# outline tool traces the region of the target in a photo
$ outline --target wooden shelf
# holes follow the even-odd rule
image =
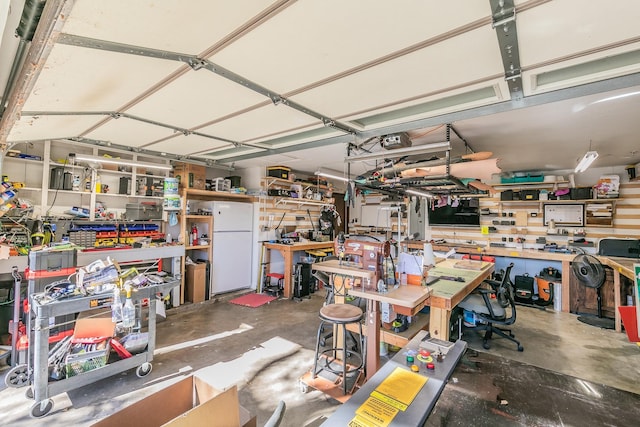
[[[192,214],[183,215],[185,219],[191,219],[196,221],[198,220],[209,221],[210,217],[211,218],[213,217],[210,215],[204,215]]]
[[[273,185],[285,185],[289,186],[294,185],[301,185],[305,191],[307,188],[317,188],[323,190],[328,190],[333,188],[327,185],[322,185],[314,183],[307,181],[292,181],[280,178],[272,177],[263,177],[261,181],[267,182],[267,188]]]
[[[185,250],[209,250],[211,247],[210,243],[206,245],[201,245],[189,246],[185,246]]]
[[[203,190],[191,188],[186,188],[180,190],[181,195],[186,199],[199,200],[212,200],[231,201],[250,202],[254,201],[254,197],[249,195],[225,192],[214,191],[208,190]]]
[[[324,201],[320,201],[311,199],[297,198],[285,198],[287,197],[279,198],[276,195],[276,201],[275,205],[277,206],[282,203],[288,203],[302,205],[314,205],[318,206],[327,205],[332,205],[334,204]]]
[[[37,163],[44,164],[44,162],[41,158],[40,160],[36,159],[23,158],[19,157],[9,156],[5,156],[4,159],[7,160],[17,161],[22,162]]]
[[[387,329],[381,328],[380,331],[380,342],[384,342],[399,347],[403,347],[421,330],[427,330],[429,323],[429,315],[421,313],[413,317],[413,321],[405,331],[397,333]],[[347,324],[347,330],[357,334],[359,332],[357,324]],[[363,335],[367,333],[366,328],[363,328]]]
[[[511,189],[521,187],[525,187],[530,188],[534,187],[541,188],[552,188],[556,186],[565,186],[570,183],[567,181],[544,182],[531,182],[515,183],[493,184],[494,189],[499,190],[500,188]]]

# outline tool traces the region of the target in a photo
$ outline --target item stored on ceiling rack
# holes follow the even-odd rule
[[[272,167],[267,167],[267,176],[272,177],[274,177],[284,179],[289,179],[290,174],[292,169],[284,166],[270,166]]]
[[[385,135],[382,139],[381,143],[384,149],[394,149],[404,147],[409,147],[413,144],[407,133],[399,133],[397,134],[393,134]]]

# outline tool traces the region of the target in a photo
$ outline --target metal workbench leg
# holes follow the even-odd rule
[[[49,319],[45,317],[35,317],[34,342],[29,344],[30,348],[33,344],[34,365],[33,376],[33,390],[36,403],[44,400],[48,398],[48,357],[49,345],[48,341],[49,335]]]

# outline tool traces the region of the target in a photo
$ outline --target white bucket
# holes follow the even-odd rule
[[[380,342],[380,356],[387,356],[388,354],[387,343],[383,342]]]
[[[553,285],[554,294],[553,309],[558,312],[562,311],[562,286],[560,282],[554,282]]]

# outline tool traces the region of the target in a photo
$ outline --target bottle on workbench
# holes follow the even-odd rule
[[[118,323],[122,321],[123,313],[123,306],[120,295],[121,290],[117,285],[114,289],[113,303],[111,307],[112,313],[112,319],[113,323]]]
[[[131,293],[132,291],[131,286],[126,286],[126,300],[122,312],[122,326],[126,328],[132,328],[135,324],[135,307],[131,298]]]

